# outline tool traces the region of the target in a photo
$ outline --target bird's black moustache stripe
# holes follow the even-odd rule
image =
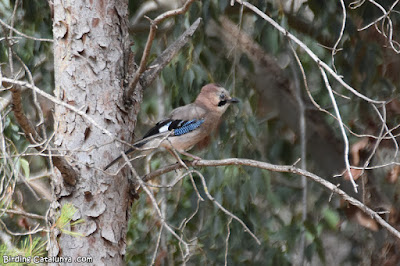
[[[219,107],[224,105],[228,102],[225,100],[221,101],[218,103],[218,105]]]

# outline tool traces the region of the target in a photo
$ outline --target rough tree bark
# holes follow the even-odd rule
[[[76,0],[68,1],[54,0],[54,19],[53,23],[55,70],[55,95],[61,100],[79,108],[98,123],[102,127],[121,139],[130,142],[142,96],[141,89],[134,93],[133,105],[127,110],[123,106],[123,88],[128,66],[129,45],[127,25],[128,1],[109,0],[89,1]],[[55,145],[70,163],[76,172],[77,176],[76,185],[72,186],[64,183],[59,170],[53,181],[55,195],[58,202],[52,206],[60,206],[71,202],[77,210],[73,219],[84,219],[85,223],[65,229],[83,234],[85,237],[73,236],[53,230],[51,240],[49,256],[70,256],[73,260],[79,256],[92,256],[94,265],[122,265],[125,248],[125,240],[130,202],[127,172],[121,171],[117,176],[110,176],[96,169],[101,169],[115,156],[120,155],[120,150],[103,131],[76,113],[56,104],[55,111]]]

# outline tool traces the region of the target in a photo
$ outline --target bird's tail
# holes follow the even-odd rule
[[[132,145],[134,146],[132,147],[125,152],[126,155],[130,155],[131,154],[135,151],[138,150],[143,150],[144,147],[149,148],[144,145],[154,140],[160,138],[160,142],[163,138],[169,137],[167,136],[171,134],[171,132],[162,132],[164,133],[156,134],[138,141]],[[108,164],[104,169],[104,171],[105,171],[118,162],[122,159],[122,155],[119,156]],[[158,143],[157,147],[155,146],[150,148],[156,148],[157,148],[160,143]]]
[[[141,148],[146,142],[140,141],[136,143],[131,148],[126,151],[125,152],[125,153],[127,156],[131,154],[135,151]],[[104,171],[105,171],[118,162],[123,158],[122,155],[120,155],[108,164],[104,169]]]
[[[109,163],[104,169],[104,171],[105,171],[115,164],[116,163],[122,159],[122,155],[119,156]],[[137,149],[133,148],[131,148],[124,153],[127,155],[128,155]]]

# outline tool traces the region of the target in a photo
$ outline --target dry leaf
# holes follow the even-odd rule
[[[400,174],[400,165],[395,165],[387,175],[386,177],[386,181],[392,184],[397,182],[395,181],[397,181]]]
[[[352,161],[353,165],[359,165],[360,161],[360,151],[364,150],[367,146],[369,142],[368,138],[364,138],[352,145],[350,153],[351,153],[352,157]]]
[[[358,224],[359,223],[362,226],[367,228],[373,231],[378,231],[378,225],[376,221],[370,217],[364,214],[361,210],[357,210],[354,216],[354,218]]]

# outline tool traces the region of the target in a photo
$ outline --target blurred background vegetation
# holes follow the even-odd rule
[[[293,45],[304,67],[310,93],[321,107],[334,114],[333,106],[318,67],[303,50],[290,43],[288,39],[263,19],[238,4],[231,6],[229,0],[206,0],[194,2],[186,14],[169,19],[160,25],[151,52],[150,63],[200,16],[203,20],[192,39],[163,71],[158,79],[146,90],[135,135],[136,139],[172,109],[193,101],[203,85],[212,82],[220,83],[242,102],[229,108],[210,146],[191,152],[205,159],[246,158],[278,164],[294,164],[301,156],[300,108],[296,94],[299,90],[305,108],[306,130],[306,156],[307,170],[322,176],[377,211],[396,228],[400,228],[398,179],[400,159],[393,139],[382,140],[375,146],[382,124],[372,106],[351,93],[330,77],[343,121],[352,132],[347,131],[351,147],[350,162],[362,167],[372,153],[371,165],[388,165],[363,172],[354,171],[360,192],[356,195],[345,176],[333,177],[344,172],[344,144],[337,121],[314,107],[304,87],[303,77],[291,49]],[[243,220],[261,241],[260,246],[244,231],[242,226],[225,214],[210,200],[200,201],[188,176],[172,188],[154,188],[155,192],[168,223],[192,244],[189,264],[234,265],[282,265],[299,264],[301,260],[301,237],[305,237],[304,253],[306,262],[315,265],[376,265],[395,265],[400,259],[399,241],[379,226],[375,221],[316,183],[308,181],[307,204],[303,201],[302,177],[239,166],[211,167],[199,169],[206,179],[208,190],[223,206]],[[370,1],[344,1],[347,15],[345,28],[334,59],[334,67],[347,83],[363,94],[373,99],[386,101],[387,127],[392,128],[400,124],[400,102],[399,91],[400,55],[395,53],[379,30],[387,30],[389,20],[361,31],[357,30],[382,16],[382,11]],[[37,156],[21,132],[6,101],[10,93],[2,88],[1,124],[6,143],[7,153],[12,155],[14,166],[1,164],[1,220],[11,232],[26,232],[33,229],[37,223],[44,225],[44,221],[7,212],[11,209],[44,215],[51,200],[51,188],[45,158]],[[343,14],[340,1],[269,0],[271,1],[249,1],[300,39],[326,63],[333,67],[332,50],[342,28]],[[152,205],[144,193],[133,203],[127,242],[126,261],[128,265],[147,265],[152,261],[161,228]],[[12,34],[13,50],[31,70],[36,86],[50,93],[53,89],[52,43],[34,41]],[[143,16],[154,18],[165,11],[182,6],[181,0],[160,0],[156,1],[130,1],[130,30],[135,61],[139,63],[148,35],[149,23]],[[15,28],[31,37],[52,38],[51,11],[46,1],[20,1],[15,16]],[[24,255],[47,240],[44,232],[33,235],[15,235],[2,230],[0,255],[13,251]],[[164,229],[155,258],[155,265],[173,265],[183,263],[178,240]],[[2,26],[0,30],[0,54],[2,75],[10,77],[9,49],[5,42],[10,30]],[[0,18],[8,24],[16,1],[1,0],[0,5]],[[52,132],[52,104],[39,98],[48,133]],[[400,6],[396,5],[389,17],[393,26],[393,39],[399,41]],[[30,91],[24,91],[25,107],[32,121],[38,121]],[[172,162],[157,153],[148,164],[152,170]],[[151,182],[164,187],[182,172],[172,172]],[[206,198],[201,182],[194,173],[194,181],[202,197]],[[378,3],[388,11],[395,1],[383,0]],[[243,41],[233,33],[239,29],[247,39]],[[21,69],[21,64],[14,58],[15,74]],[[396,128],[391,132],[396,136],[400,131]],[[302,219],[305,204],[306,220]],[[36,251],[43,252],[44,245]]]

